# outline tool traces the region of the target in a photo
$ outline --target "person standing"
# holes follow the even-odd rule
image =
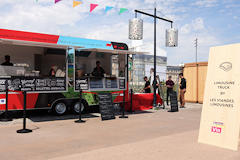
[[[180,108],[185,108],[185,105],[184,107],[185,103],[185,99],[184,95],[186,91],[186,80],[183,76],[183,73],[180,73],[179,76],[181,78],[180,87],[180,101],[181,105]]]
[[[150,75],[149,79],[150,85],[150,90],[154,91],[153,83],[154,79],[154,68],[151,68],[150,71]]]
[[[105,72],[103,68],[102,69],[100,61],[96,61],[96,66],[93,71],[92,74],[93,76],[98,77],[104,77]]]
[[[171,92],[173,91],[174,83],[171,78],[173,77],[169,76],[168,75],[168,80],[166,82],[167,92],[167,96],[166,101],[168,106],[168,102],[170,102],[168,100],[170,99],[168,99],[170,95]]]
[[[9,66],[13,66],[13,63],[10,62],[10,56],[9,55],[5,55],[5,62],[4,62],[0,65]]]
[[[144,89],[144,93],[151,93],[150,84],[149,80],[148,79],[146,75],[144,78],[145,84]]]

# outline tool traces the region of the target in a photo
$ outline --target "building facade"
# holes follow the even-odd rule
[[[172,80],[176,83],[174,84],[178,83],[179,79],[179,73],[183,73],[183,67],[181,66],[167,66],[166,73],[166,78],[167,80],[169,76],[172,76]]]
[[[134,92],[142,92],[142,90],[144,86],[145,83],[143,78],[146,76],[149,78],[150,76],[150,72],[151,68],[154,68],[154,56],[152,55],[133,55],[132,58],[132,68],[130,71],[129,75],[130,84],[130,88],[133,88]],[[156,75],[158,75],[161,81],[165,81],[166,79],[167,60],[167,57],[159,56],[158,56],[156,58]]]

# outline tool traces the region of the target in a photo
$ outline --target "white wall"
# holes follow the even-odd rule
[[[4,62],[5,60],[5,55],[10,55],[11,57],[11,62],[14,63],[26,63],[30,65],[30,69],[33,70],[34,68],[34,54],[43,54],[44,48],[36,47],[18,46],[16,45],[0,44],[0,64]]]
[[[55,65],[59,67],[61,69],[65,69],[66,65],[66,59],[65,55],[44,55],[44,49],[43,47],[39,47],[25,46],[17,45],[1,44],[0,42],[0,64],[4,62],[5,60],[5,55],[10,55],[11,59],[11,62],[15,64],[16,63],[25,63],[30,65],[29,69],[32,70],[34,70],[35,66],[34,56],[35,54],[39,54],[43,56],[42,57],[41,62],[42,62],[41,67],[41,74],[46,75],[49,73],[51,66]]]

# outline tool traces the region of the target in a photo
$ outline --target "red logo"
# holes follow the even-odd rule
[[[107,47],[111,47],[112,46],[111,42],[110,44],[106,44]]]
[[[214,127],[214,125],[211,129],[211,132],[220,134],[222,132],[222,128],[218,127]]]

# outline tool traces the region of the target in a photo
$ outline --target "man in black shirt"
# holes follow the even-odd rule
[[[186,91],[186,80],[183,76],[183,73],[180,73],[179,76],[181,78],[180,87],[180,101],[181,105],[180,108],[184,108],[185,106],[184,107],[185,103],[185,100],[184,95]]]
[[[98,62],[97,60],[96,65],[96,67],[94,69],[92,73],[93,76],[98,77],[104,77],[104,73],[105,73],[104,69],[99,65],[101,65],[99,60]]]
[[[13,63],[10,62],[10,56],[9,55],[5,55],[5,62],[0,65],[9,66],[13,66]]]
[[[145,83],[144,92],[147,93],[151,93],[150,84],[150,83],[147,77],[145,75],[144,79]]]
[[[169,76],[167,82],[166,80],[167,94],[167,104],[168,106],[168,102],[169,94],[173,91],[174,83],[171,79],[173,77]]]

